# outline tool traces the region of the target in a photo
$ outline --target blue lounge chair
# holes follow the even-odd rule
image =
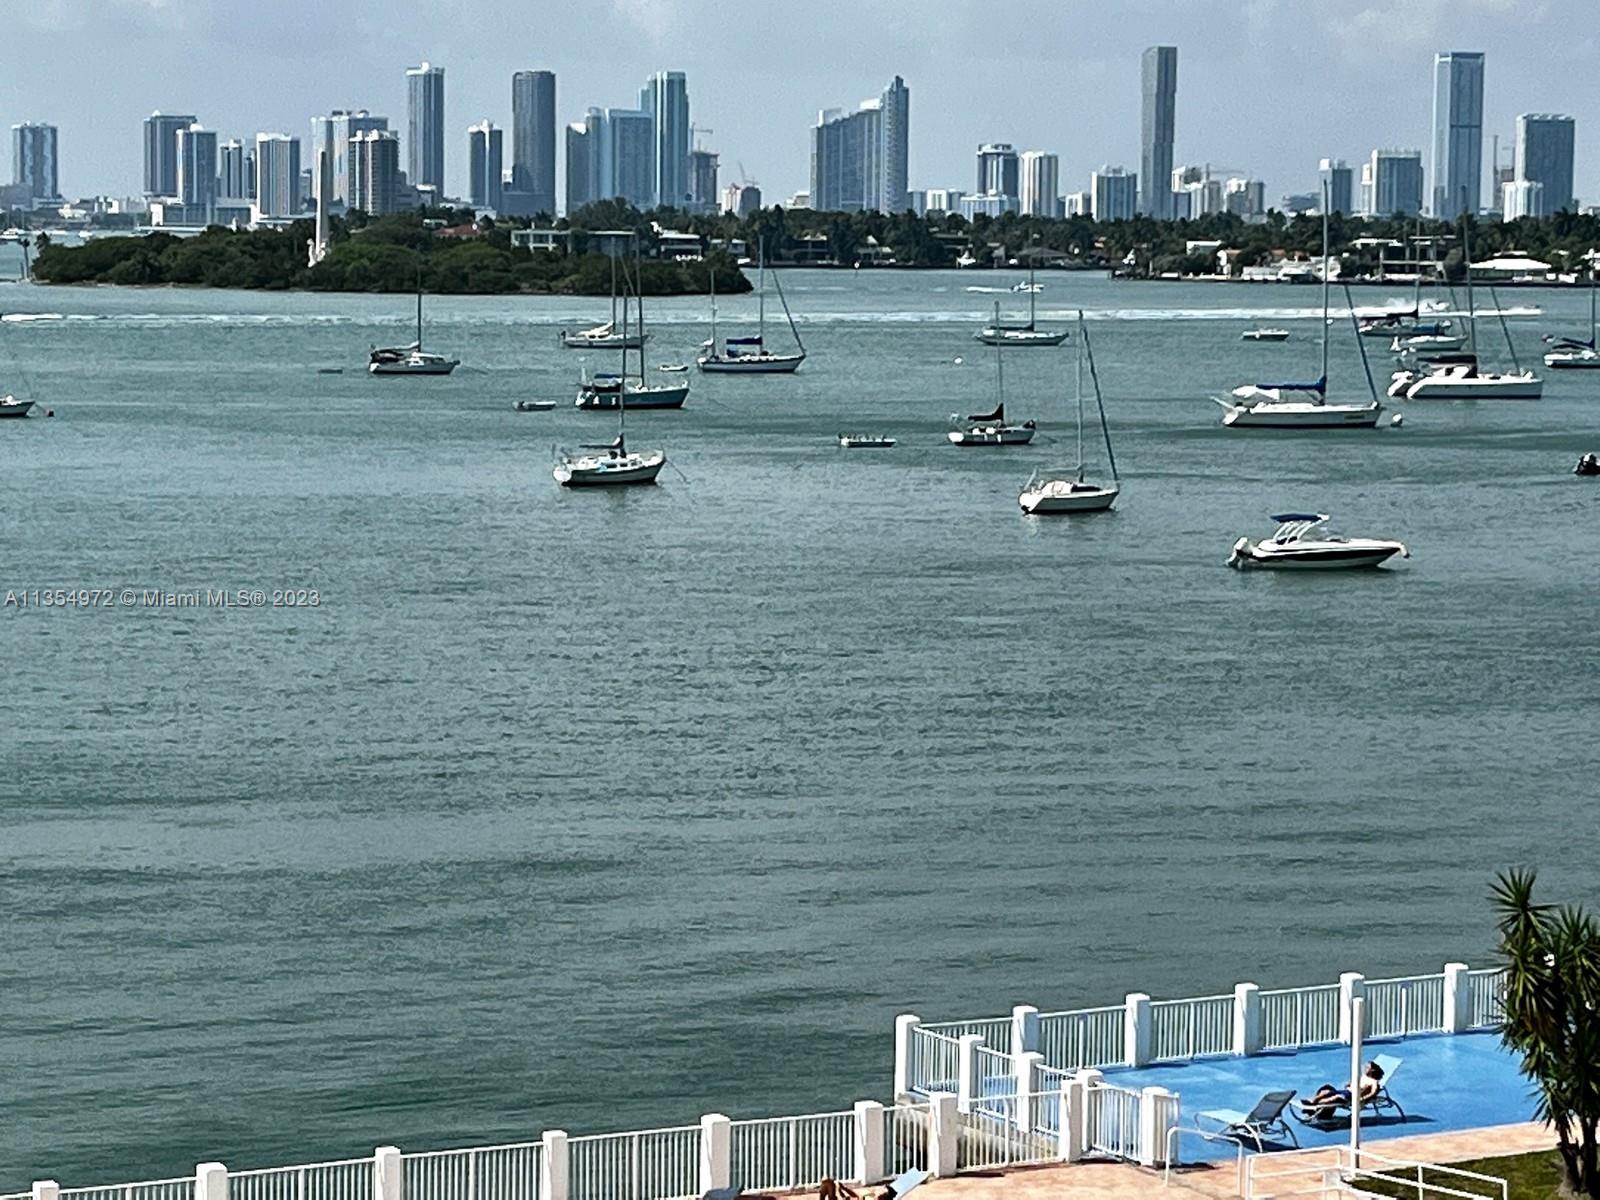
[[[1395,1074],[1403,1064],[1403,1059],[1390,1055],[1376,1055],[1372,1060],[1383,1074],[1375,1093],[1361,1102],[1363,1114],[1369,1112],[1376,1117],[1392,1110],[1403,1123],[1407,1117],[1401,1105],[1392,1096],[1389,1090]],[[1328,1125],[1344,1119],[1340,1114],[1348,1111],[1348,1103],[1341,1101],[1314,1106],[1303,1100],[1299,1105],[1292,1106],[1290,1112],[1301,1122],[1310,1125]]]
[[[1264,1150],[1264,1141],[1285,1139],[1298,1148],[1297,1137],[1282,1115],[1296,1094],[1293,1089],[1265,1093],[1255,1106],[1247,1113],[1229,1109],[1217,1109],[1198,1112],[1194,1118],[1195,1126],[1208,1137],[1253,1140],[1259,1151]]]
[[[891,1194],[896,1200],[907,1195],[929,1178],[928,1172],[921,1170],[913,1169],[905,1172],[890,1182],[887,1186]]]

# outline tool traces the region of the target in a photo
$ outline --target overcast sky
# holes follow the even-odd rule
[[[405,130],[404,68],[426,59],[447,69],[447,188],[462,193],[467,126],[485,117],[510,126],[510,73],[538,67],[556,72],[561,121],[577,119],[587,105],[632,107],[645,75],[661,68],[687,71],[692,115],[706,147],[721,151],[724,184],[746,172],[771,204],[808,185],[809,130],[820,107],[853,107],[901,73],[911,89],[910,186],[972,188],[976,144],[999,140],[1060,154],[1062,190],[1080,190],[1097,165],[1139,163],[1139,53],[1158,41],[1180,47],[1176,160],[1245,171],[1266,180],[1268,200],[1312,188],[1321,156],[1363,159],[1374,146],[1428,147],[1432,54],[1443,49],[1486,50],[1485,164],[1495,132],[1508,159],[1517,113],[1561,111],[1577,117],[1577,192],[1588,204],[1600,199],[1600,90],[1596,0],[1010,0],[743,0],[126,0],[27,0],[7,8],[0,122],[45,121],[61,127],[61,188],[67,195],[137,193],[142,185],[141,120],[154,109],[193,113],[225,137],[277,130],[308,138],[310,116],[337,107],[367,107]]]

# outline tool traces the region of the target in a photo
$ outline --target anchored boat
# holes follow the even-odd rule
[[[1255,542],[1241,536],[1232,548],[1227,564],[1239,569],[1351,569],[1376,567],[1394,556],[1410,557],[1405,543],[1390,540],[1340,537],[1327,532],[1324,527],[1329,518],[1326,514],[1287,513],[1273,516],[1278,525],[1273,535]]]
[[[1120,484],[1087,329],[1081,309],[1078,314],[1079,335],[1075,387],[1077,414],[1077,466],[1070,472],[1034,472],[1019,495],[1019,505],[1024,512],[1033,515],[1065,514],[1104,511],[1110,509],[1120,493]],[[1083,368],[1087,356],[1111,478],[1109,485],[1085,480],[1083,436],[1084,420]]]

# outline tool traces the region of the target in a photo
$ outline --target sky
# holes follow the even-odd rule
[[[754,180],[770,205],[808,186],[810,131],[820,108],[854,107],[901,74],[911,90],[910,186],[973,189],[977,144],[998,141],[1059,154],[1063,191],[1083,190],[1100,164],[1139,165],[1139,54],[1157,42],[1180,48],[1175,161],[1261,177],[1270,203],[1289,192],[1314,191],[1321,157],[1361,160],[1381,145],[1429,150],[1433,53],[1450,49],[1486,51],[1485,162],[1495,132],[1508,162],[1519,112],[1566,112],[1577,118],[1576,190],[1584,203],[1600,202],[1600,88],[1596,0],[1010,0],[741,0],[28,0],[7,10],[0,124],[39,120],[60,126],[60,189],[69,196],[137,193],[142,185],[142,119],[152,111],[192,112],[224,138],[277,130],[308,139],[311,116],[337,108],[369,108],[405,133],[405,69],[424,60],[446,67],[447,191],[464,193],[467,127],[485,117],[510,129],[510,75],[521,68],[554,70],[560,120],[576,120],[589,105],[633,107],[645,76],[662,69],[685,70],[700,143],[721,153],[722,181]]]

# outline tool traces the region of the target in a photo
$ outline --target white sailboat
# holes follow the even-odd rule
[[[645,371],[643,343],[648,337],[643,334],[644,309],[641,289],[636,286],[634,299],[637,305],[638,329],[630,337],[628,282],[625,264],[622,276],[622,324],[618,347],[621,351],[622,369],[619,374],[600,373],[591,377],[584,371],[575,403],[581,410],[600,410],[620,409],[624,403],[636,409],[677,409],[684,405],[689,392],[688,380],[651,382]],[[630,348],[638,354],[638,375],[628,375],[628,357]]]
[[[788,353],[775,352],[767,348],[765,341],[765,260],[763,239],[758,250],[758,332],[755,337],[729,338],[719,346],[718,339],[714,271],[711,276],[712,335],[702,348],[705,352],[696,359],[700,372],[731,374],[771,374],[794,373],[806,359],[807,355],[782,289],[781,282],[775,273],[774,282],[797,349]]]
[[[1105,511],[1111,508],[1120,493],[1120,484],[1087,329],[1081,309],[1078,314],[1079,335],[1075,385],[1077,416],[1077,465],[1074,471],[1062,473],[1035,472],[1019,495],[1019,505],[1024,512],[1033,515],[1047,515]],[[1111,478],[1109,485],[1085,480],[1083,440],[1084,421],[1083,369],[1086,353],[1088,361]]]
[[[1003,373],[1003,356],[1000,343],[994,343],[996,347],[996,408],[991,412],[963,417],[952,413],[947,438],[953,444],[959,446],[1005,446],[1024,445],[1032,441],[1036,431],[1036,424],[1031,420],[1018,424],[1008,422],[1005,415]],[[996,320],[998,320],[998,302],[995,307]]]
[[[559,334],[559,342],[567,348],[600,350],[607,349],[642,349],[649,335],[641,328],[631,334],[617,328],[617,261],[615,253],[610,253],[611,285],[611,313],[610,320],[586,329],[573,331],[561,330]]]
[[[1223,425],[1230,428],[1316,429],[1321,428],[1368,428],[1376,426],[1382,406],[1374,395],[1368,403],[1327,403],[1329,332],[1329,259],[1328,202],[1323,202],[1322,263],[1321,375],[1314,383],[1249,384],[1232,389],[1232,399],[1213,398],[1224,410]]]
[[[1001,323],[997,310],[993,321],[972,336],[985,345],[1021,346],[1058,346],[1068,338],[1068,330],[1039,329],[1036,325],[1036,296],[1043,288],[1035,280],[1035,266],[1034,255],[1031,249],[1028,253],[1029,263],[1029,277],[1025,285],[1014,286],[1013,291],[1025,291],[1029,298],[1029,312],[1026,324]]]
[[[422,344],[423,316],[423,291],[419,266],[416,297],[416,340],[408,346],[380,348],[375,346],[370,349],[368,370],[371,375],[426,375],[430,376],[449,375],[459,364],[459,360],[424,351]]]
[[[1568,337],[1552,337],[1547,335],[1545,339],[1552,349],[1543,356],[1545,365],[1553,369],[1600,369],[1600,341],[1596,341],[1600,326],[1597,322],[1597,282],[1600,278],[1600,252],[1591,251],[1588,257],[1589,276],[1590,336],[1587,340]]]

